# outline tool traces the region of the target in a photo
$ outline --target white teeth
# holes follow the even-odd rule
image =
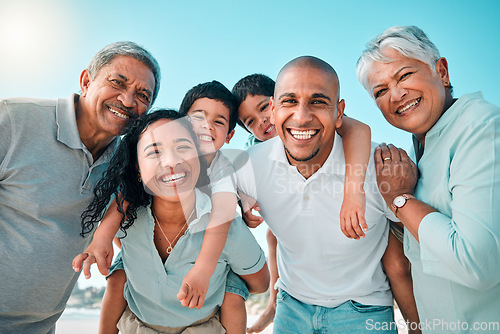
[[[413,102],[409,104],[403,108],[397,111],[398,114],[400,114],[406,111],[412,107],[416,105],[420,102],[421,98],[419,98]]]
[[[275,129],[275,125],[273,125],[269,127],[265,132],[265,134],[267,134],[271,132]]]
[[[110,108],[109,109],[110,111],[119,117],[123,119],[129,119],[129,116],[121,113],[114,109]]]
[[[212,137],[208,135],[200,135],[197,137],[201,140],[206,141],[213,141]]]
[[[317,130],[307,130],[303,131],[295,130],[290,130],[291,135],[296,139],[302,140],[306,140],[309,139],[317,133]]]
[[[169,182],[175,182],[186,177],[186,172],[182,172],[182,173],[171,174],[161,177],[161,181],[166,183]]]

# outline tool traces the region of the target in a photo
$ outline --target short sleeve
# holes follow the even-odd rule
[[[234,162],[234,169],[235,169],[238,191],[243,193],[257,200],[258,200],[257,195],[256,179],[255,178],[253,166],[250,159],[249,154],[245,151],[243,151]]]
[[[3,168],[2,168],[5,158],[8,153],[11,144],[12,128],[10,114],[6,105],[4,101],[0,101],[0,180],[2,179],[1,175]]]
[[[219,151],[208,171],[210,182],[210,188],[212,193],[225,192],[230,192],[236,194],[236,178],[233,166],[232,165],[227,158],[225,158]]]
[[[249,275],[257,272],[263,268],[266,260],[264,252],[249,229],[244,223],[240,217],[233,219],[230,229],[224,252],[226,253],[228,263],[234,272],[239,275]]]

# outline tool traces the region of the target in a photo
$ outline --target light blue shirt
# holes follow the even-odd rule
[[[209,197],[196,190],[196,219],[190,223],[186,232],[177,242],[167,260],[163,263],[153,242],[154,222],[149,208],[141,208],[138,212],[138,217],[133,224],[127,231],[127,236],[122,239],[122,257],[127,279],[124,291],[124,295],[132,312],[144,322],[165,327],[178,327],[187,326],[210,315],[216,307],[221,305],[224,297],[226,277],[230,268],[238,275],[248,275],[258,272],[265,264],[265,256],[263,251],[248,228],[240,218],[236,217],[231,225],[226,243],[221,256],[211,277],[204,305],[201,309],[192,309],[182,306],[176,296],[186,275],[193,266],[200,252],[206,227],[209,221],[211,206]]]
[[[428,214],[421,222],[419,232],[420,245],[406,229],[404,242],[405,253],[411,262],[415,297],[420,318],[424,325],[435,320],[449,324],[466,323],[469,331],[444,327],[424,327],[424,333],[498,333],[500,329],[500,108],[485,101],[480,93],[461,96],[426,134],[424,153],[418,164],[420,176],[416,190],[416,197],[435,208],[438,212]],[[477,323],[496,321],[494,329],[480,331],[472,327]]]
[[[250,162],[241,167],[235,162],[239,187],[242,192],[256,199],[261,209],[260,213],[277,239],[277,261],[279,273],[278,287],[304,303],[329,307],[335,307],[349,300],[354,300],[367,305],[393,305],[392,296],[387,278],[382,268],[381,259],[387,246],[388,230],[387,218],[396,219],[386,204],[377,187],[373,156],[370,159],[365,183],[366,205],[365,217],[369,228],[364,239],[356,240],[347,238],[340,229],[340,211],[344,195],[345,161],[341,137],[336,133],[333,148],[323,166],[307,180],[288,162],[283,144],[278,136],[252,147],[248,151]]]
[[[76,123],[75,102],[77,95],[73,95],[68,98],[53,100],[19,98],[0,101],[0,299],[0,333],[53,333],[55,323],[63,311],[79,275],[72,270],[71,264],[73,257],[85,250],[91,240],[91,234],[81,238],[81,214],[92,200],[94,186],[102,176],[116,147],[116,140],[111,143],[103,154],[95,161],[80,139]]]

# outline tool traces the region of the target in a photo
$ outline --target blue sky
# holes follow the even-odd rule
[[[162,71],[161,89],[155,106],[177,108],[187,90],[201,82],[217,79],[230,89],[243,76],[253,73],[263,73],[275,78],[280,68],[291,59],[303,55],[314,55],[330,63],[338,72],[341,83],[341,97],[346,100],[346,113],[372,126],[372,140],[390,142],[407,149],[410,144],[409,136],[389,125],[356,78],[354,65],[366,43],[377,34],[393,25],[417,25],[425,31],[449,63],[450,76],[456,96],[481,90],[487,100],[500,105],[498,60],[500,48],[499,1],[428,1],[292,1],[233,1],[227,0],[155,1],[151,0],[133,1],[92,0],[80,1],[46,0],[42,1],[0,0],[0,97],[23,96],[49,98],[65,97],[78,90],[79,75],[94,54],[105,45],[118,40],[129,40],[137,42],[152,52],[160,64]],[[238,127],[230,148],[242,148],[247,133]]]

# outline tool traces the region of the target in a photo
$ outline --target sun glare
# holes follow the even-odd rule
[[[50,62],[51,50],[62,38],[67,32],[60,28],[64,15],[59,11],[55,11],[48,6],[45,6],[43,2],[30,2],[29,6],[24,1],[18,2],[11,1],[5,5],[5,2],[0,5],[0,44],[2,47],[2,52],[0,52],[0,72],[3,76],[7,76],[22,73],[28,73],[45,63]]]

